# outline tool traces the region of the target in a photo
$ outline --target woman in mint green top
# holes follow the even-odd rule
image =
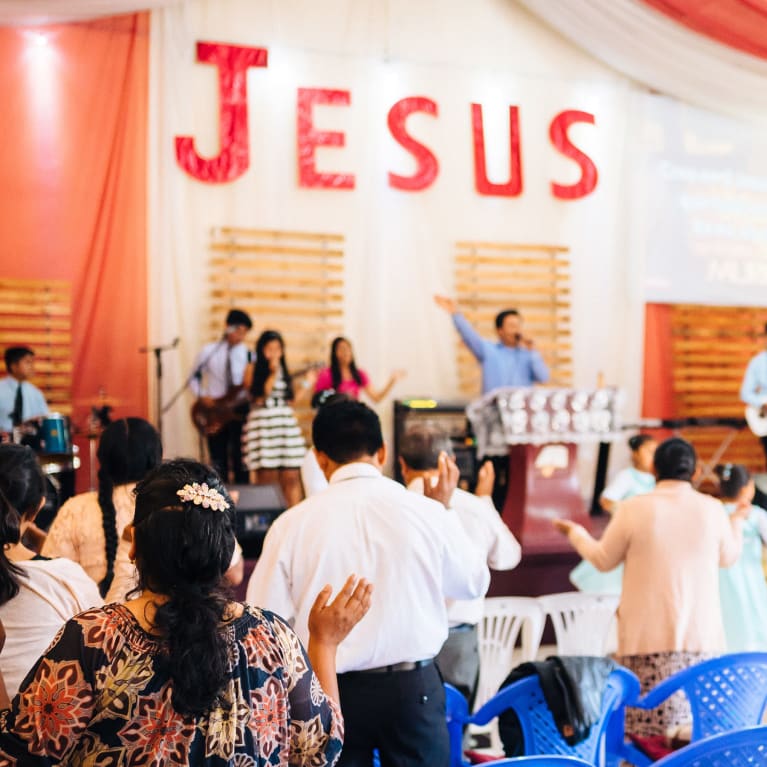
[[[639,434],[631,437],[628,441],[631,452],[632,466],[621,470],[605,489],[600,497],[600,504],[605,511],[611,514],[619,502],[634,496],[648,493],[655,488],[656,481],[653,472],[653,460],[657,442],[649,434]],[[600,572],[586,560],[582,560],[571,572],[569,577],[572,584],[582,592],[621,595],[623,566],[621,565],[606,573]]]
[[[762,551],[767,542],[767,511],[752,504],[750,513],[743,526],[743,546],[741,556],[735,564],[728,568],[720,569],[720,599],[728,652],[767,651],[767,585],[762,564]],[[745,499],[752,502],[755,491],[754,482],[745,466],[737,464],[725,464],[716,467],[715,471],[719,477],[722,500],[727,513],[731,514],[738,500]]]

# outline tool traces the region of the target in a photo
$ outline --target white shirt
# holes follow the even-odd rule
[[[371,609],[339,646],[337,658],[338,673],[430,658],[438,653],[448,634],[445,598],[468,599],[484,595],[490,583],[484,553],[467,542],[456,513],[437,502],[407,491],[402,485],[384,477],[376,467],[366,463],[350,463],[334,472],[327,489],[291,508],[276,519],[267,533],[262,552],[247,587],[247,601],[294,620],[294,628],[302,641],[308,643],[308,614],[322,586],[331,583],[334,597],[351,573],[368,578],[374,585]]]
[[[242,385],[248,362],[248,350],[246,344],[242,343],[230,347],[224,340],[206,344],[198,354],[192,369],[193,374],[202,365],[202,377],[205,383],[201,386],[201,382],[197,377],[193,376],[189,383],[189,387],[196,396],[207,396],[217,398],[225,396],[228,390],[227,379],[227,355],[231,360],[231,384],[236,385]]]
[[[480,497],[457,488],[450,499],[450,508],[457,513],[466,537],[485,554],[487,565],[494,570],[511,570],[518,564],[521,558],[521,547],[495,508],[490,497]],[[449,625],[454,626],[464,623],[477,624],[482,619],[484,610],[484,595],[472,600],[447,600]],[[408,485],[408,490],[423,494],[423,479],[419,476]]]
[[[300,474],[305,496],[307,498],[320,492],[328,487],[328,482],[317,461],[314,449],[308,449],[300,467]]]
[[[48,414],[49,410],[44,396],[40,390],[29,381],[20,382],[12,376],[8,375],[0,381],[0,431],[11,431],[13,424],[11,416],[14,410],[17,387],[22,386],[22,422]]]
[[[25,572],[19,578],[20,590],[18,595],[0,607],[0,618],[6,631],[6,641],[0,657],[0,668],[10,697],[14,696],[27,673],[47,648],[63,624],[75,615],[89,608],[101,606],[103,601],[94,582],[79,565],[65,558],[48,560],[28,560],[15,563]]]

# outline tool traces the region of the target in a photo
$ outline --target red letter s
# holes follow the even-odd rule
[[[554,147],[567,157],[575,161],[581,167],[581,178],[573,185],[562,185],[552,182],[551,187],[553,195],[560,199],[576,199],[589,195],[595,188],[598,181],[598,171],[593,161],[584,153],[572,144],[567,134],[568,127],[574,123],[581,122],[595,124],[594,115],[586,112],[574,110],[567,110],[555,116],[551,123],[549,133],[550,139]]]
[[[425,146],[411,137],[406,130],[406,118],[414,112],[422,112],[436,117],[438,110],[436,102],[424,97],[410,97],[401,100],[394,104],[388,114],[388,126],[392,135],[399,144],[414,156],[417,164],[416,172],[411,176],[402,176],[392,173],[388,174],[389,184],[394,188],[411,191],[418,191],[426,188],[434,182],[438,174],[439,166],[436,156]]]

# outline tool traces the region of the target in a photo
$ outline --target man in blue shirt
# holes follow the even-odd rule
[[[33,375],[34,369],[33,363],[34,353],[29,347],[17,346],[6,349],[4,357],[8,376],[0,380],[0,432],[10,432],[14,426],[19,426],[28,420],[46,415],[48,411],[47,401],[41,391],[28,380]]]
[[[516,309],[507,309],[496,315],[495,323],[498,336],[497,342],[482,338],[460,312],[454,300],[437,294],[434,298],[436,305],[451,314],[453,322],[463,341],[482,366],[482,390],[483,394],[496,388],[507,386],[530,386],[534,383],[545,383],[549,378],[549,371],[539,352],[533,348],[533,340],[522,335],[522,318]]]
[[[750,426],[755,435],[759,437],[767,460],[767,350],[759,353],[752,358],[748,364],[740,390],[740,398],[748,406],[747,417]],[[759,335],[763,341],[767,340],[767,324],[763,333]]]

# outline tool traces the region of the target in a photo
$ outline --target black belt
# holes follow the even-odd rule
[[[378,667],[353,671],[348,673],[366,674],[375,673],[386,673],[410,671],[425,667],[433,663],[435,659],[431,658],[412,662],[404,662]]]

